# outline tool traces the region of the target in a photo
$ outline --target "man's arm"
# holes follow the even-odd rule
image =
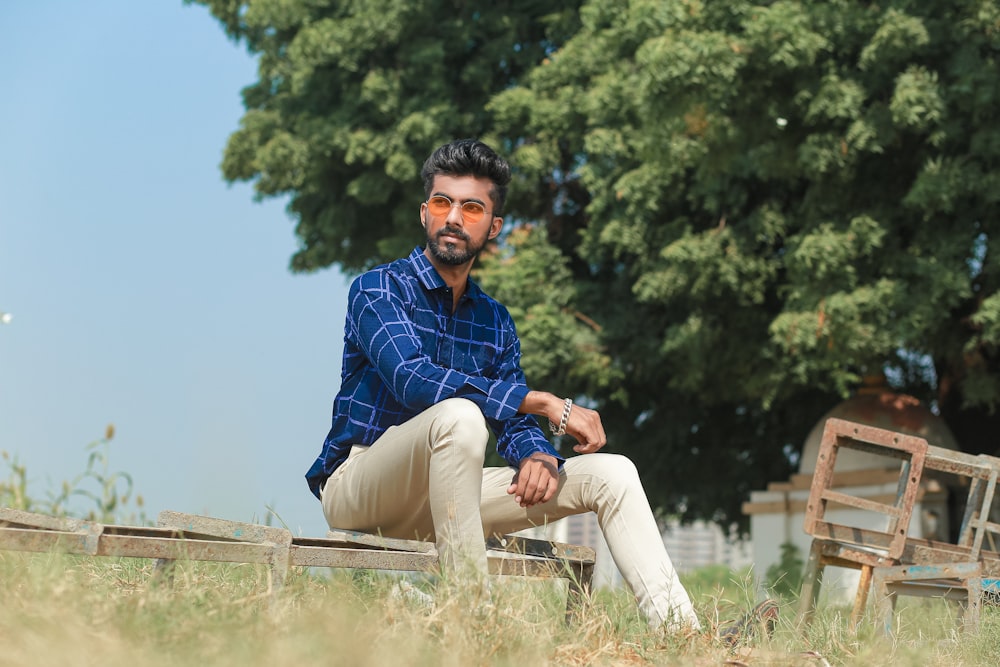
[[[596,452],[606,444],[606,435],[599,415],[596,411],[574,404],[571,409],[565,432],[575,438],[578,442],[573,447],[574,451],[583,454]],[[556,424],[560,422],[566,401],[548,392],[538,391],[529,391],[517,411],[523,414],[531,414],[544,417]]]
[[[520,506],[527,507],[550,500],[558,489],[558,458],[543,452],[535,452],[520,461],[518,470],[507,491]],[[565,431],[578,441],[573,448],[577,453],[584,454],[596,452],[606,444],[606,436],[599,413],[575,404],[571,408]],[[548,392],[530,390],[518,409],[520,413],[542,416],[555,423],[561,421],[566,401]]]

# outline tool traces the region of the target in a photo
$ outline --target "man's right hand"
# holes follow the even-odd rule
[[[581,454],[593,453],[601,449],[608,442],[599,413],[593,410],[573,404],[565,432],[577,440],[577,444],[573,446],[574,451]],[[548,418],[553,423],[559,424],[562,417],[565,401],[549,392],[529,391],[519,409],[522,414],[533,414]]]
[[[581,454],[593,453],[601,449],[608,442],[599,413],[593,410],[574,404],[565,431],[579,442],[573,446],[574,451]]]

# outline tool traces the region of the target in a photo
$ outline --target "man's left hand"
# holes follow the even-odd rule
[[[557,458],[540,452],[535,452],[520,462],[519,470],[515,475],[507,491],[508,494],[514,495],[515,502],[526,508],[537,504],[546,502],[554,496],[558,488],[559,478]]]

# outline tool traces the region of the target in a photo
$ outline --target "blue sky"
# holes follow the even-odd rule
[[[302,480],[328,429],[331,400],[338,386],[347,280],[336,269],[298,276],[286,268],[297,243],[284,201],[255,202],[249,184],[226,185],[219,170],[223,147],[243,112],[238,91],[255,80],[256,64],[241,45],[231,43],[205,8],[171,0],[14,0],[0,3],[0,92],[0,310],[13,314],[12,322],[0,326],[0,447],[27,466],[30,494],[41,498],[86,467],[86,446],[114,423],[110,468],[130,473],[152,519],[162,509],[211,514],[237,520],[261,520],[269,505],[297,533],[320,536],[326,527],[318,504]]]

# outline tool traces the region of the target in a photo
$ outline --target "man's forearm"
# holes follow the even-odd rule
[[[598,412],[569,402],[548,392],[529,391],[518,408],[519,413],[548,417],[552,431],[561,435],[565,433],[576,439],[577,444],[572,447],[578,453],[592,453],[602,448],[607,442],[606,434]]]
[[[527,393],[518,410],[521,414],[529,414],[541,416],[558,423],[561,417],[565,403],[564,399],[558,397],[548,392],[531,390]]]

